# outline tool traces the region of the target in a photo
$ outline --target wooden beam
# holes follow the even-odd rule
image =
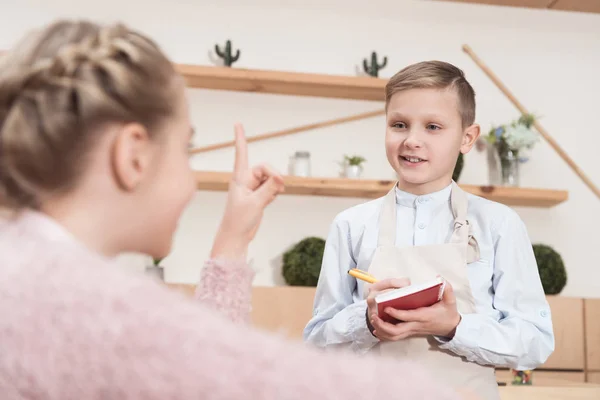
[[[393,187],[395,180],[377,180],[359,179],[306,177],[284,176],[286,186],[284,195],[299,195],[316,196],[362,198],[371,199],[383,196]],[[527,188],[482,186],[472,185],[459,185],[467,192],[511,206],[540,207],[551,207],[566,201],[568,197],[568,191]],[[227,191],[231,176],[230,172],[204,171],[196,171],[197,189],[211,191]]]
[[[510,7],[533,8],[543,9],[548,7],[549,4],[551,4],[552,0],[437,0],[439,1],[474,4],[481,5],[505,6]]]
[[[570,11],[577,12],[600,13],[600,0],[557,0],[552,4],[550,8],[554,10]]]
[[[385,115],[385,110],[381,110],[371,111],[345,117],[338,118],[295,127],[273,132],[248,137],[246,140],[249,143],[293,134],[336,125],[349,122],[356,121],[382,115]],[[190,154],[195,154],[233,146],[234,146],[236,141],[233,140],[196,148],[190,150]]]
[[[600,13],[600,1],[596,0],[436,0],[439,1],[484,5],[488,5],[514,7],[525,8],[543,9],[594,13]]]
[[[574,161],[562,148],[545,129],[537,120],[532,124],[538,132],[555,151],[591,190],[600,200],[600,190]],[[513,104],[522,114],[529,114],[529,111],[525,107],[509,90],[500,80],[496,75],[474,52],[468,45],[463,45],[463,51],[469,55],[472,59]]]

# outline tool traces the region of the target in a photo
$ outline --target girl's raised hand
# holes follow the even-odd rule
[[[211,258],[219,258],[238,259],[246,257],[247,247],[255,235],[261,222],[264,210],[284,189],[284,182],[282,176],[268,166],[261,164],[249,169],[248,162],[247,144],[243,127],[239,124],[235,124],[235,160],[233,173],[230,183],[225,211],[211,253]]]

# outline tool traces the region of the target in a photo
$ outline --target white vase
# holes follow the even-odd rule
[[[362,172],[362,167],[359,165],[346,165],[345,168],[345,177],[351,179],[355,179],[360,177]]]
[[[164,281],[164,270],[162,266],[158,265],[153,265],[146,267],[145,272],[145,273],[151,277],[160,281]]]
[[[500,162],[497,150],[492,144],[487,147],[487,154],[488,176],[488,185],[497,186],[502,184],[502,178],[500,166]]]

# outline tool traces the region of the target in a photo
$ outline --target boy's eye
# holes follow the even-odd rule
[[[438,130],[442,128],[437,125],[431,124],[430,123],[427,127],[428,130]]]
[[[397,122],[392,125],[392,127],[396,128],[401,129],[405,128],[406,126],[405,124],[401,122]]]

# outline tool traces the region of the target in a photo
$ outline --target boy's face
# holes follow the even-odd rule
[[[441,190],[450,183],[459,152],[468,153],[479,136],[479,126],[473,125],[463,129],[459,106],[459,100],[455,90],[423,89],[412,89],[395,93],[390,100],[387,111],[386,152],[388,160],[398,175],[400,189],[416,194],[424,194]]]

